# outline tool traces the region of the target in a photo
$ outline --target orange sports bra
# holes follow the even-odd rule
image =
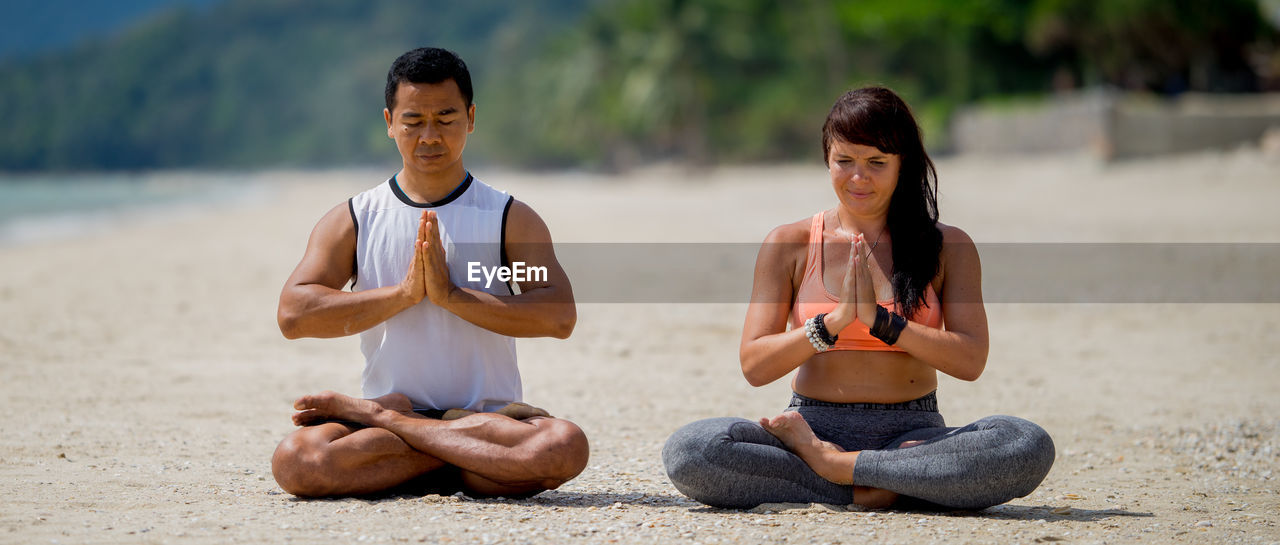
[[[823,282],[823,246],[824,212],[819,212],[813,217],[809,240],[809,249],[804,274],[797,292],[790,321],[792,328],[802,328],[807,319],[822,313],[830,313],[840,300],[827,290]],[[837,341],[829,350],[852,350],[905,352],[899,348],[888,345],[870,335],[869,327],[856,320],[839,333]],[[943,320],[940,301],[931,284],[925,292],[925,307],[918,310],[912,321],[934,328],[941,328]],[[905,315],[893,299],[878,302],[893,312]]]

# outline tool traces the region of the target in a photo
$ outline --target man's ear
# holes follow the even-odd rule
[[[475,116],[476,106],[473,102],[468,108],[467,112],[468,120],[468,128],[467,132],[470,133],[474,131],[475,125]]]
[[[383,112],[384,114],[384,120],[387,126],[387,133],[388,137],[394,140],[395,137],[392,130],[392,120],[391,113],[389,109],[384,108]]]

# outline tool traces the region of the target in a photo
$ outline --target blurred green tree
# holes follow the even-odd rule
[[[533,4],[478,0],[465,3],[319,0],[228,0],[203,12],[179,11],[151,21],[115,38],[32,61],[0,63],[0,169],[308,166],[395,161],[379,116],[382,79],[389,61],[402,51],[425,44],[448,46],[468,59],[477,83],[478,124],[469,158],[522,165],[618,167],[663,160],[703,163],[818,160],[818,131],[830,103],[847,88],[874,83],[892,86],[914,107],[932,150],[946,150],[945,127],[954,109],[963,104],[1101,84],[1171,94],[1185,91],[1249,91],[1263,87],[1258,66],[1280,66],[1277,32],[1263,17],[1257,0],[836,0],[547,0]]]
[[[1026,41],[1028,50],[1039,56],[1059,56],[1084,84],[1109,84],[1124,88],[1174,94],[1188,90],[1214,92],[1245,92],[1258,90],[1259,76],[1249,62],[1249,48],[1258,43],[1274,45],[1277,33],[1263,18],[1257,0],[1036,0],[1026,25]]]

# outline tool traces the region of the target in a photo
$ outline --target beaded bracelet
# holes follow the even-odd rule
[[[900,334],[906,328],[906,319],[900,315],[889,311],[883,306],[877,305],[876,317],[870,331],[871,335],[888,345],[892,345],[896,343]]]
[[[824,342],[817,332],[816,322],[814,318],[809,318],[805,323],[805,331],[808,339],[817,352],[824,352],[830,348],[830,344]]]

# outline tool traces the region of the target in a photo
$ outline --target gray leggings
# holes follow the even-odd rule
[[[919,399],[896,404],[830,403],[795,395],[788,410],[799,411],[819,438],[836,444],[848,451],[860,451],[853,473],[854,484],[888,490],[929,504],[958,509],[981,509],[1029,494],[1044,480],[1055,458],[1054,442],[1042,428],[1026,420],[1008,416],[991,416],[959,428],[947,428],[938,412],[935,393]],[[763,503],[781,502],[851,504],[852,486],[835,484],[815,474],[803,460],[785,448],[783,443],[756,423],[744,419],[724,417],[701,420],[682,427],[669,438],[662,451],[664,465],[675,487],[687,496],[708,505],[727,508],[748,508]],[[905,441],[924,441],[914,447],[898,448]]]

